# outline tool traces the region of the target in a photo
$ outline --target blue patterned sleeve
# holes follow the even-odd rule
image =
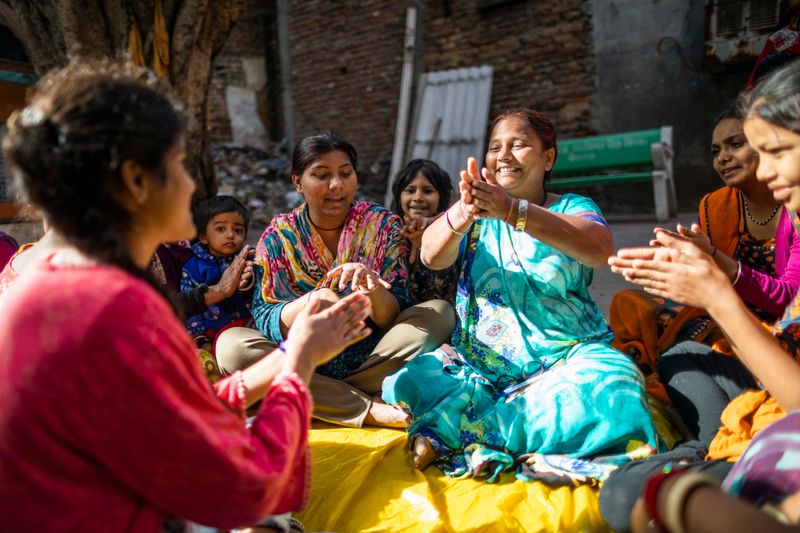
[[[572,194],[565,194],[566,205],[563,213],[570,215],[583,217],[599,223],[605,226],[609,226],[603,215],[599,207],[592,199],[580,195]]]
[[[261,284],[264,274],[264,270],[261,265],[255,264],[253,273],[255,281],[253,289],[253,298],[251,308],[251,313],[256,325],[259,330],[269,341],[278,343],[284,340],[280,325],[280,320],[282,309],[289,302],[267,303],[262,296]]]
[[[192,267],[196,263],[192,258],[183,265],[180,283],[180,292],[185,293],[198,286],[198,282],[196,281]]]
[[[195,274],[196,268],[196,261],[192,258],[184,264],[182,271],[180,285],[180,292],[183,294],[188,293],[199,285]],[[202,313],[188,317],[183,321],[189,334],[193,337],[204,334],[206,330],[206,325]]]

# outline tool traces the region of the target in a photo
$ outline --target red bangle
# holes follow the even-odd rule
[[[644,504],[648,514],[652,519],[655,525],[662,531],[669,531],[658,511],[657,500],[659,490],[666,479],[682,475],[690,471],[687,469],[674,469],[667,472],[661,472],[650,477],[645,484],[644,493]]]
[[[503,222],[508,223],[508,220],[511,215],[512,212],[515,204],[515,200],[512,196],[511,201],[511,203],[508,210],[503,219]]]

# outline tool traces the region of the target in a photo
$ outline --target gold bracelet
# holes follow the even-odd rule
[[[525,230],[527,222],[527,215],[529,202],[524,199],[518,199],[518,215],[517,220],[515,226],[515,231],[522,232]]]

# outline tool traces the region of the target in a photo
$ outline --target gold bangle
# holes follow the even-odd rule
[[[518,199],[518,215],[515,226],[515,231],[522,232],[525,230],[527,222],[527,215],[529,202],[524,199]]]

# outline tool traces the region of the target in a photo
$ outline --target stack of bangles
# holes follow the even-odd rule
[[[645,485],[644,494],[644,503],[648,514],[652,519],[651,524],[656,526],[660,530],[675,533],[683,533],[687,531],[684,518],[687,501],[692,493],[699,488],[707,486],[718,487],[718,482],[709,476],[686,469],[672,469],[670,463],[664,467],[664,471],[649,478]],[[674,480],[664,502],[662,515],[658,505],[659,491],[667,479]]]

